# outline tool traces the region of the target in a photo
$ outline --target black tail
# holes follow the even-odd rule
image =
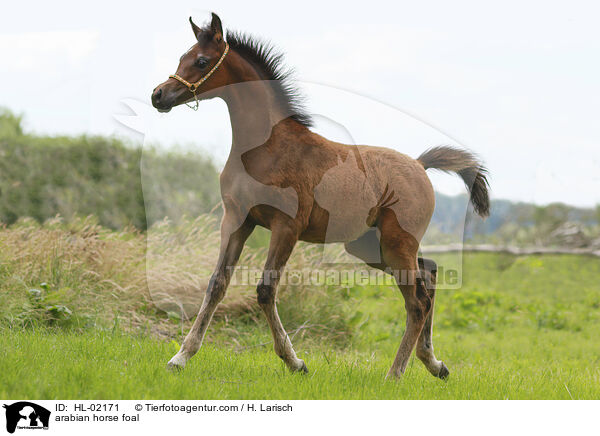
[[[488,190],[489,184],[487,178],[487,170],[475,155],[467,151],[448,146],[438,146],[425,151],[418,159],[423,165],[425,169],[432,168],[441,170],[447,172],[455,172],[462,178],[470,194],[470,199],[475,211],[482,217],[489,217],[490,207]]]

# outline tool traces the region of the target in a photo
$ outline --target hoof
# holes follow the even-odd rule
[[[171,361],[170,360],[167,364],[167,369],[170,371],[175,372],[179,372],[183,371],[184,367],[184,366],[178,364]]]
[[[401,379],[403,375],[403,373],[395,370],[392,368],[390,368],[390,369],[386,375],[385,380],[389,380],[396,381]]]
[[[186,362],[184,358],[178,354],[177,354],[169,361],[167,365],[167,369],[171,371],[178,372],[183,370]]]
[[[437,377],[443,380],[446,380],[450,374],[449,370],[448,369],[444,363],[442,361],[442,365]]]
[[[308,373],[308,369],[304,361],[300,360],[299,359],[298,366],[297,364],[294,368],[290,368],[293,373],[309,374]]]

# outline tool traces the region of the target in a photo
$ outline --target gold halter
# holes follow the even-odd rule
[[[196,82],[191,83],[176,74],[170,75],[169,77],[177,80],[186,86],[190,91],[193,95],[195,100],[195,106],[191,106],[187,102],[186,105],[194,110],[198,110],[199,101],[196,92],[200,85],[201,85],[216,71],[223,61],[229,50],[229,46],[227,42],[225,44],[225,49],[222,55],[218,61],[209,72]]]

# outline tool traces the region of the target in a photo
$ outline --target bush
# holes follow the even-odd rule
[[[196,216],[213,208],[220,200],[217,169],[209,159],[193,153],[173,152],[159,152],[152,149],[144,150],[144,160],[149,170],[146,176],[148,195],[152,201],[147,202],[151,213],[147,216],[143,193],[140,166],[142,149],[114,138],[80,136],[76,137],[52,137],[23,134],[20,118],[7,111],[0,111],[0,222],[12,224],[22,217],[31,217],[40,223],[57,215],[70,219],[77,216],[95,215],[101,225],[114,229],[122,229],[131,224],[140,230],[168,215],[173,219],[180,219],[183,215]]]

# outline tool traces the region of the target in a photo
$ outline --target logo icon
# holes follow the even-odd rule
[[[17,402],[10,405],[2,405],[6,410],[6,428],[9,433],[14,433],[16,429],[48,429],[50,416],[51,412],[45,408],[34,403],[24,401],[20,402]]]

